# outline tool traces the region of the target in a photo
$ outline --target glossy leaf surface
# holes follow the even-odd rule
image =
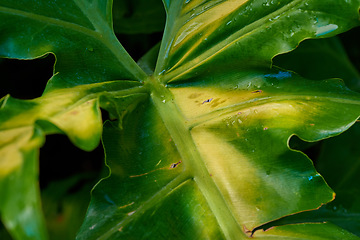
[[[111,13],[111,1],[88,1],[84,0],[48,2],[44,1],[22,1],[2,0],[0,10],[0,27],[5,34],[1,36],[0,41],[1,45],[0,56],[23,59],[35,58],[50,52],[55,53],[57,60],[55,71],[60,73],[53,78],[48,87],[70,87],[75,85],[102,82],[118,79],[140,80],[142,73],[117,40],[112,30]]]
[[[77,146],[85,150],[96,148],[102,133],[109,175],[94,187],[88,212],[77,239],[247,239],[252,235],[267,239],[338,239],[343,236],[356,239],[354,235],[330,224],[304,224],[280,227],[261,233],[252,231],[258,226],[290,214],[316,209],[334,199],[334,193],[304,154],[288,148],[289,137],[296,135],[307,141],[315,141],[337,135],[350,127],[360,115],[360,95],[347,89],[340,80],[311,81],[285,70],[270,65],[274,56],[294,49],[299,42],[307,38],[319,38],[335,35],[359,24],[359,1],[329,1],[326,5],[318,0],[298,1],[283,0],[273,1],[196,1],[164,1],[167,14],[167,22],[157,61],[156,47],[140,60],[139,66],[131,59],[114,35],[111,20],[111,1],[56,1],[49,4],[36,1],[12,1],[0,0],[0,30],[8,32],[0,38],[0,56],[24,59],[32,59],[51,52],[56,56],[55,74],[49,83],[43,96],[34,100],[22,101],[8,97],[2,99],[0,122],[2,155],[1,164],[0,195],[10,196],[0,200],[3,221],[16,239],[30,239],[36,234],[42,239],[46,239],[36,185],[37,152],[46,134],[63,133]],[[32,194],[30,202],[19,208],[25,201],[16,199],[20,190],[8,188],[10,180],[21,186],[23,194]],[[113,121],[107,121],[102,130],[99,106],[108,111]],[[24,230],[30,223],[30,215],[38,218],[30,228],[32,235]],[[30,209],[34,211],[24,219],[16,217]],[[28,185],[21,184],[25,179]]]
[[[316,160],[316,167],[324,177],[337,194],[335,201],[323,207],[316,211],[307,212],[285,218],[277,222],[279,224],[286,224],[304,221],[331,222],[350,231],[360,237],[360,231],[359,224],[360,218],[358,205],[359,199],[358,173],[359,168],[357,140],[360,135],[358,122],[346,132],[338,137],[329,139],[323,142],[321,146],[320,155]],[[279,56],[275,59],[276,63],[294,70],[301,74],[310,78],[317,79],[326,78],[332,76],[336,76],[342,78],[349,87],[354,90],[359,91],[359,73],[349,60],[338,38],[331,38],[318,41],[311,40],[301,43],[299,48],[287,55]],[[314,70],[324,67],[321,62],[326,62],[326,71],[319,72]],[[356,36],[354,32],[350,35]],[[295,64],[300,61],[302,64]]]
[[[133,91],[137,92],[140,85],[136,82],[127,82],[114,82],[81,86],[70,89],[57,90],[49,92],[38,99],[26,101],[5,97],[2,102],[0,119],[1,125],[0,131],[1,139],[1,148],[0,195],[9,197],[0,199],[0,207],[3,218],[9,229],[14,231],[15,237],[21,239],[30,238],[44,234],[44,229],[35,229],[42,224],[37,186],[38,172],[37,168],[38,148],[44,143],[44,134],[65,133],[76,146],[88,151],[94,149],[99,143],[102,131],[102,125],[98,99],[100,95],[125,94],[131,94],[131,90],[121,91],[121,88],[134,87]],[[22,232],[21,225],[30,225],[35,225],[29,228],[29,232]],[[118,91],[111,92],[118,87]],[[19,214],[26,214],[20,218]]]

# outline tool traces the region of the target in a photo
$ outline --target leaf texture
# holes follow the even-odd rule
[[[280,227],[263,232],[255,231],[258,226],[285,216],[316,209],[333,200],[335,195],[306,155],[289,147],[289,137],[296,135],[307,141],[316,141],[337,135],[349,128],[360,115],[360,94],[350,91],[340,80],[309,81],[294,73],[271,65],[273,56],[292,50],[304,39],[329,37],[359,25],[359,1],[329,1],[325,4],[317,0],[230,1],[170,0],[163,1],[167,12],[167,21],[157,60],[156,47],[136,64],[116,39],[111,22],[111,1],[90,1],[82,0],[45,2],[0,0],[0,29],[7,33],[0,37],[0,56],[30,60],[51,52],[57,57],[55,72],[42,97],[24,102],[7,96],[1,100],[0,119],[1,148],[0,195],[10,196],[0,200],[0,210],[5,224],[16,239],[31,239],[34,235],[46,240],[36,183],[38,149],[43,144],[46,134],[59,133],[66,134],[75,145],[85,150],[91,150],[96,147],[102,135],[109,175],[98,183],[94,189],[86,218],[78,234],[77,239],[247,239],[252,236],[267,239],[336,239],[343,236],[351,240],[357,236],[331,224],[314,224],[305,221],[300,224]],[[100,107],[108,111],[113,121],[107,121],[102,129]],[[18,199],[19,192],[30,195],[26,200]],[[36,221],[31,222],[31,216],[36,216]],[[9,182],[17,188],[10,189]]]

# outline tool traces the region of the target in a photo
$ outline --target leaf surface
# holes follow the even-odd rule
[[[48,84],[45,94],[36,100],[21,101],[8,97],[2,99],[0,121],[4,142],[1,149],[8,157],[1,160],[4,170],[0,184],[0,194],[10,196],[0,202],[4,222],[17,239],[30,239],[31,235],[19,230],[30,224],[28,218],[14,226],[15,215],[34,206],[9,206],[18,195],[7,188],[9,179],[14,179],[26,195],[31,188],[31,199],[37,207],[34,214],[39,218],[31,229],[46,238],[41,217],[36,185],[37,150],[44,140],[44,134],[65,133],[75,145],[86,150],[92,150],[98,143],[102,132],[99,106],[106,109],[114,121],[107,121],[104,126],[103,141],[110,175],[98,183],[92,193],[92,199],[86,218],[77,239],[247,239],[259,225],[291,214],[316,209],[334,199],[334,193],[304,153],[288,148],[289,138],[294,135],[308,141],[315,141],[337,135],[350,127],[358,118],[360,110],[360,95],[347,89],[340,80],[309,81],[294,73],[275,67],[270,68],[273,56],[294,49],[299,42],[307,38],[321,38],[335,35],[359,24],[359,1],[329,1],[326,5],[318,0],[230,1],[166,0],[167,22],[156,65],[156,47],[139,62],[144,71],[131,59],[114,35],[111,22],[111,1],[58,1],[48,4],[31,1],[13,1],[2,0],[0,6],[0,29],[9,32],[0,41],[0,56],[30,59],[52,52],[57,56],[56,73]],[[307,238],[322,239],[327,237],[354,236],[344,230],[329,224],[309,224],[280,227],[258,235],[266,239]],[[28,185],[19,184],[30,175]],[[62,14],[63,7],[71,9]],[[325,235],[320,229],[331,232]]]
[[[272,72],[265,68],[275,54],[291,50],[300,40],[322,34],[324,29],[316,21],[324,22],[320,13],[316,19],[309,11],[302,11],[309,5],[295,1],[290,3],[278,2],[271,7],[284,20],[269,19],[269,15],[276,17],[271,11],[267,12],[267,3],[261,6],[255,0],[244,3],[240,1],[231,2],[213,1],[202,3],[195,1],[173,1],[168,7],[168,21],[154,76],[149,81],[153,103],[161,117],[161,121],[151,106],[139,106],[134,116],[128,115],[130,125],[136,123],[135,132],[125,125],[123,130],[118,132],[118,137],[114,139],[114,128],[104,135],[104,144],[111,173],[93,192],[93,198],[87,218],[79,235],[79,239],[96,238],[139,238],[154,239],[160,236],[165,239],[188,237],[218,239],[245,239],[251,230],[262,223],[304,210],[315,209],[333,199],[334,194],[304,155],[288,148],[287,143],[290,136],[295,134],[309,141],[314,141],[335,135],[349,127],[358,115],[357,94],[349,92],[338,80],[316,82],[304,80],[292,73],[274,68]],[[245,27],[229,35],[229,26],[236,16],[246,18],[244,12],[254,5],[263,10],[257,21],[269,23],[264,27],[239,20]],[[294,21],[305,15],[316,20],[302,24],[303,32],[284,37],[285,44],[260,46],[266,41],[280,41],[273,34],[281,27],[293,31]],[[125,140],[138,143],[137,147],[126,147]],[[310,225],[306,225],[311,235],[316,235],[316,230]],[[330,19],[335,23],[345,25],[342,19]],[[353,10],[353,21],[357,21],[358,13]],[[340,116],[351,117],[341,124]],[[112,191],[116,185],[122,195]],[[198,214],[195,206],[201,206],[203,210]],[[156,82],[168,83],[166,89]],[[250,54],[258,66],[249,61]],[[261,34],[263,39],[259,41],[256,34]],[[320,6],[318,12],[327,11]],[[229,8],[229,3],[238,7]],[[348,114],[354,110],[353,118]],[[154,142],[154,132],[158,133]],[[229,15],[227,11],[234,11]]]
[[[211,74],[215,71],[229,69],[241,69],[264,63],[268,65],[275,55],[293,50],[299,42],[307,38],[328,37],[348,29],[352,26],[359,24],[359,1],[329,1],[326,5],[316,0],[301,1],[297,0],[247,1],[243,0],[235,1],[198,1],[194,0],[186,1],[174,0],[169,2],[168,18],[165,32],[162,47],[159,60],[156,73],[164,73],[163,82],[183,81],[202,73]]]
[[[120,79],[139,80],[145,76],[119,43],[112,30],[111,9],[111,1],[90,1],[84,0],[47,2],[37,1],[20,1],[2,0],[0,10],[0,29],[7,34],[0,37],[0,56],[4,57],[24,59],[30,59],[38,57],[50,52],[56,55],[57,61],[55,70],[57,74],[48,85],[46,89],[72,86]]]
[[[41,240],[46,237],[42,216],[37,182],[38,178],[38,149],[43,145],[45,134],[65,133],[75,145],[84,150],[92,150],[98,145],[102,132],[102,121],[99,107],[102,103],[106,106],[106,102],[99,100],[100,95],[131,95],[139,91],[139,82],[120,81],[87,85],[48,92],[38,99],[30,100],[18,100],[8,96],[4,98],[1,108],[0,123],[1,146],[0,151],[1,156],[0,167],[0,195],[8,197],[0,199],[0,207],[4,223],[13,234],[14,238],[21,239],[33,238],[37,235]]]

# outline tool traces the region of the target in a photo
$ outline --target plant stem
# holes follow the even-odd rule
[[[174,103],[172,94],[169,89],[160,83],[159,79],[153,78],[149,78],[149,81],[146,82],[151,90],[152,94],[152,100],[158,111],[164,123],[177,147],[185,166],[185,171],[187,171],[189,177],[194,179],[206,200],[226,238],[227,239],[238,239],[242,237],[247,237],[236,220],[215,183],[211,177],[192,137],[184,117],[179,110],[176,104]]]

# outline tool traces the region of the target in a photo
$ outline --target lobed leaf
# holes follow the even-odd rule
[[[308,141],[315,141],[337,135],[346,130],[357,120],[360,110],[360,95],[347,89],[340,80],[313,81],[307,80],[291,72],[275,67],[269,69],[274,56],[294,49],[299,42],[308,38],[321,38],[335,35],[359,24],[359,1],[331,0],[326,5],[318,0],[229,1],[163,0],[167,13],[167,22],[156,65],[156,47],[138,62],[144,71],[130,58],[116,38],[111,25],[111,1],[84,0],[58,1],[47,4],[36,1],[16,1],[0,0],[0,29],[7,32],[0,39],[0,56],[29,59],[51,52],[57,57],[56,72],[42,97],[25,102],[8,97],[1,100],[0,119],[1,149],[3,157],[1,161],[0,194],[8,197],[0,200],[0,210],[5,224],[16,239],[30,239],[35,235],[46,238],[36,183],[37,175],[37,154],[46,134],[65,133],[76,146],[91,151],[98,143],[102,132],[99,106],[109,111],[112,119],[104,124],[103,141],[110,175],[95,186],[86,218],[77,237],[82,239],[247,239],[253,235],[268,239],[305,238],[324,239],[356,236],[330,224],[311,224],[306,220],[297,225],[280,227],[261,233],[255,230],[263,224],[285,216],[315,209],[333,200],[335,194],[303,153],[289,148],[289,138],[294,135]],[[26,201],[19,199],[20,193],[27,196]],[[30,216],[35,216],[36,220],[31,222]]]
[[[140,80],[145,76],[119,43],[112,30],[111,9],[112,0],[104,1],[97,0],[93,1],[83,0],[46,2],[33,0],[29,1],[23,1],[2,0],[0,4],[0,30],[7,33],[0,37],[0,56],[9,58],[32,59],[50,53],[54,53],[57,59],[55,71],[57,74],[48,85],[46,89],[70,87],[82,84],[87,84],[110,81],[118,79]]]
[[[329,37],[347,30],[352,27],[359,24],[359,2],[355,0],[351,1],[340,1],[336,0],[328,1],[326,5],[316,0],[301,1],[297,0],[272,0],[260,1],[256,0],[222,1],[173,0],[169,2],[168,18],[157,68],[155,74],[165,74],[161,81],[166,82],[182,81],[200,74],[210,74],[214,72],[235,69],[241,71],[245,68],[251,68],[257,65],[264,63],[269,65],[271,60],[274,56],[294,49],[300,41],[309,38],[316,38]]]
[[[153,238],[181,238],[185,235],[201,238],[245,239],[256,226],[283,216],[319,207],[333,199],[334,194],[314,168],[310,160],[304,154],[289,149],[287,143],[290,136],[296,134],[310,142],[338,134],[350,126],[358,117],[359,106],[358,94],[350,92],[336,80],[321,82],[305,80],[289,72],[280,71],[266,74],[254,73],[239,77],[237,73],[227,73],[225,79],[168,86],[172,94],[166,97],[166,91],[159,93],[159,100],[153,97],[154,107],[151,102],[139,106],[124,118],[123,130],[116,130],[116,124],[106,124],[103,138],[108,164],[111,170],[110,177],[101,182],[93,192],[92,204],[78,238],[82,239]],[[171,231],[163,229],[171,225]],[[201,206],[201,211],[195,210]]]
[[[134,92],[139,91],[139,82],[120,81],[79,86],[72,88],[52,91],[45,94],[40,98],[32,100],[17,100],[8,96],[4,98],[0,113],[0,134],[1,144],[0,153],[1,157],[0,162],[0,195],[8,197],[0,199],[0,209],[4,223],[16,239],[30,239],[36,237],[44,240],[46,235],[41,210],[38,185],[38,149],[43,145],[45,134],[62,133],[66,134],[75,145],[84,150],[90,151],[98,145],[102,132],[102,121],[99,106],[99,95],[105,95],[109,97],[116,95],[130,95]],[[103,105],[107,103],[102,100]]]

